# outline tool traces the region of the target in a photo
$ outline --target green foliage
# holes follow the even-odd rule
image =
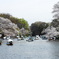
[[[0,17],[8,18],[8,19],[12,16],[10,14],[6,14],[2,13],[1,12]]]
[[[25,19],[21,18],[21,19],[14,17],[13,16],[9,14],[3,14],[5,13],[1,14],[0,13],[0,17],[2,17],[6,18],[10,20],[14,23],[18,25],[17,26],[21,29],[22,27],[26,29],[29,29],[29,27],[28,23]]]
[[[29,27],[28,22],[27,24],[27,20],[26,22],[22,17],[22,19],[18,19],[18,22],[17,23],[18,27],[22,28],[23,27],[26,29],[30,28]]]
[[[41,33],[43,30],[44,29],[48,27],[48,23],[42,22],[36,22],[32,24],[31,27],[31,31],[33,36],[37,35],[41,35]]]

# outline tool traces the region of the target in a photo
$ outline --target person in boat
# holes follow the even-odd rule
[[[13,45],[13,40],[9,38],[6,39],[8,39],[7,44],[8,45]]]

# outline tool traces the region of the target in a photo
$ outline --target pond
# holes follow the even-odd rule
[[[59,41],[54,41],[40,40],[42,39],[38,40],[34,40],[33,42],[28,42],[25,40],[18,41],[15,39],[13,43],[13,46],[7,46],[6,44],[6,40],[3,40],[3,42],[1,46],[0,47],[0,59],[59,59]]]

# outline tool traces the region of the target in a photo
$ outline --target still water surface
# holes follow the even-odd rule
[[[52,41],[40,40],[36,40],[32,42],[28,42],[25,40],[20,41],[14,40],[13,44],[14,42],[14,45],[12,46],[8,46],[7,47],[6,42],[5,39],[0,47],[0,59],[59,59],[59,41]]]

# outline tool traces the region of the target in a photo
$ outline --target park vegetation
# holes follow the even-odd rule
[[[31,23],[31,28],[30,26],[31,30],[33,36],[37,35],[41,35],[41,32],[48,27],[49,24],[44,22],[36,22],[32,24]]]
[[[17,26],[21,29],[22,28],[29,29],[29,26],[27,21],[23,18],[17,18],[12,16],[12,15],[4,13],[0,13],[0,17],[6,18],[10,20],[12,21],[10,22],[17,24]]]
[[[48,23],[42,22],[37,21],[39,22],[32,23],[30,29],[31,27],[32,34],[33,36],[38,35],[42,35],[42,30],[43,32],[46,28],[50,28],[47,30],[49,30],[52,28],[56,28],[56,29],[59,33],[59,1],[58,3],[54,5],[52,13],[54,13],[53,19],[52,22]],[[43,34],[45,34],[44,32]],[[51,30],[51,31],[52,31],[53,30]]]
[[[21,19],[11,16],[13,15],[8,14],[0,13],[0,17],[2,17],[10,19],[12,23],[18,24],[17,25],[21,30],[20,34],[22,32],[23,35],[25,35],[24,33],[28,33],[26,35],[29,34],[29,33],[33,35],[33,36],[38,35],[43,35],[42,32],[44,30],[48,27],[51,29],[51,27],[57,28],[56,29],[58,32],[59,30],[59,2],[55,4],[53,8],[53,12],[51,13],[55,13],[54,14],[52,22],[48,23],[39,21],[31,24],[30,28],[28,24],[28,22],[23,18],[19,18]]]

